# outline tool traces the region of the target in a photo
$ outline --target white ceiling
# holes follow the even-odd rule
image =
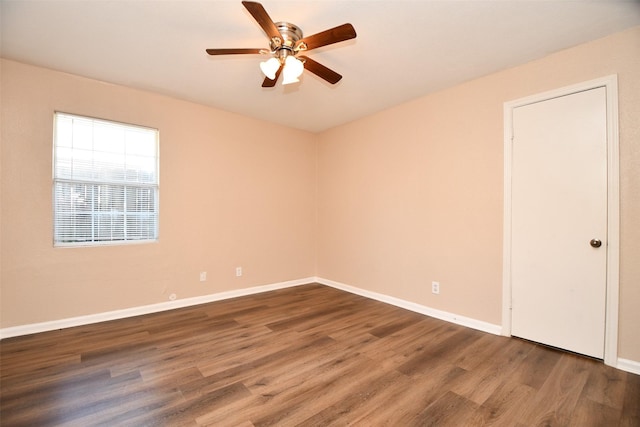
[[[300,84],[261,88],[263,77],[259,69],[260,55],[208,56],[204,49],[235,47],[268,48],[268,38],[239,1],[189,0],[0,0],[2,57],[141,89],[149,90],[300,129],[318,132],[471,79],[536,59],[557,51],[620,31],[640,24],[640,0],[545,0],[341,1],[335,0],[295,1],[261,0],[273,21],[286,21],[299,25],[306,36],[349,22],[354,26],[358,35],[355,39],[310,51],[307,55],[344,76],[338,84],[332,85],[305,71]]]

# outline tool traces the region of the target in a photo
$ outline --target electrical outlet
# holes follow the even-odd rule
[[[236,277],[238,277],[242,276],[242,267],[236,267]]]
[[[206,281],[207,279],[207,273],[206,271],[204,272],[200,272],[199,280],[202,282]]]
[[[439,294],[440,292],[440,286],[439,282],[433,281],[432,284],[432,293],[435,294]]]

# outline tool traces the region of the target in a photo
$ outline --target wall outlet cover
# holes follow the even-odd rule
[[[440,285],[439,282],[433,281],[432,284],[432,293],[435,294],[439,294],[440,289]]]

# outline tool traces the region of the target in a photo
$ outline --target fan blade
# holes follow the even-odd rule
[[[333,85],[342,79],[341,75],[337,73],[323,65],[305,56],[299,56],[299,58],[304,60],[304,68],[322,78]]]
[[[347,40],[355,38],[356,34],[354,27],[350,24],[347,23],[337,27],[300,39],[296,44],[295,48],[297,49],[304,43],[306,46],[306,50],[309,50],[328,45]]]
[[[272,80],[267,77],[266,76],[262,84],[262,87],[274,87],[283,69],[283,68],[282,64],[277,71],[275,75],[275,78]]]
[[[254,54],[269,53],[264,49],[240,48],[231,48],[227,49],[206,49],[206,52],[210,55],[218,55],[239,54]]]
[[[271,39],[278,36],[282,41],[282,36],[270,17],[264,8],[260,3],[256,2],[246,1],[242,1],[242,3],[249,12],[269,37]]]

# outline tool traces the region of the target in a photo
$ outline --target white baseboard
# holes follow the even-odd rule
[[[315,281],[315,277],[307,278],[235,290],[166,302],[82,316],[51,321],[5,328],[0,329],[0,339],[32,334],[113,320],[170,310],[249,295],[311,283]]]
[[[405,300],[318,277],[309,277],[301,279],[223,292],[201,296],[154,304],[82,316],[38,323],[0,329],[0,339],[8,338],[108,321],[165,311],[180,308],[276,290],[312,283],[318,283],[422,314],[460,325],[496,335],[502,335],[501,326],[435,309]],[[640,375],[640,362],[626,359],[618,358],[616,367],[621,370]]]
[[[621,358],[618,358],[616,368],[635,374],[640,375],[640,362]]]
[[[435,318],[478,330],[497,335],[501,335],[502,331],[501,326],[435,309],[419,304],[394,297],[362,289],[330,280],[317,277],[314,279],[318,283],[329,286],[355,294],[386,303]]]
[[[470,328],[497,335],[502,335],[502,328],[501,326],[435,309],[415,303],[386,295],[366,290],[319,277],[315,277],[315,282],[348,292],[389,304],[412,311]],[[618,358],[616,368],[631,373],[640,375],[640,362],[626,359]]]
[[[321,284],[379,301],[422,314],[496,335],[501,335],[501,326],[435,309],[408,301],[355,287],[319,277],[310,277],[302,279],[230,291],[136,307],[70,318],[0,329],[0,339],[32,334],[119,319],[164,311],[259,293],[316,282]]]

